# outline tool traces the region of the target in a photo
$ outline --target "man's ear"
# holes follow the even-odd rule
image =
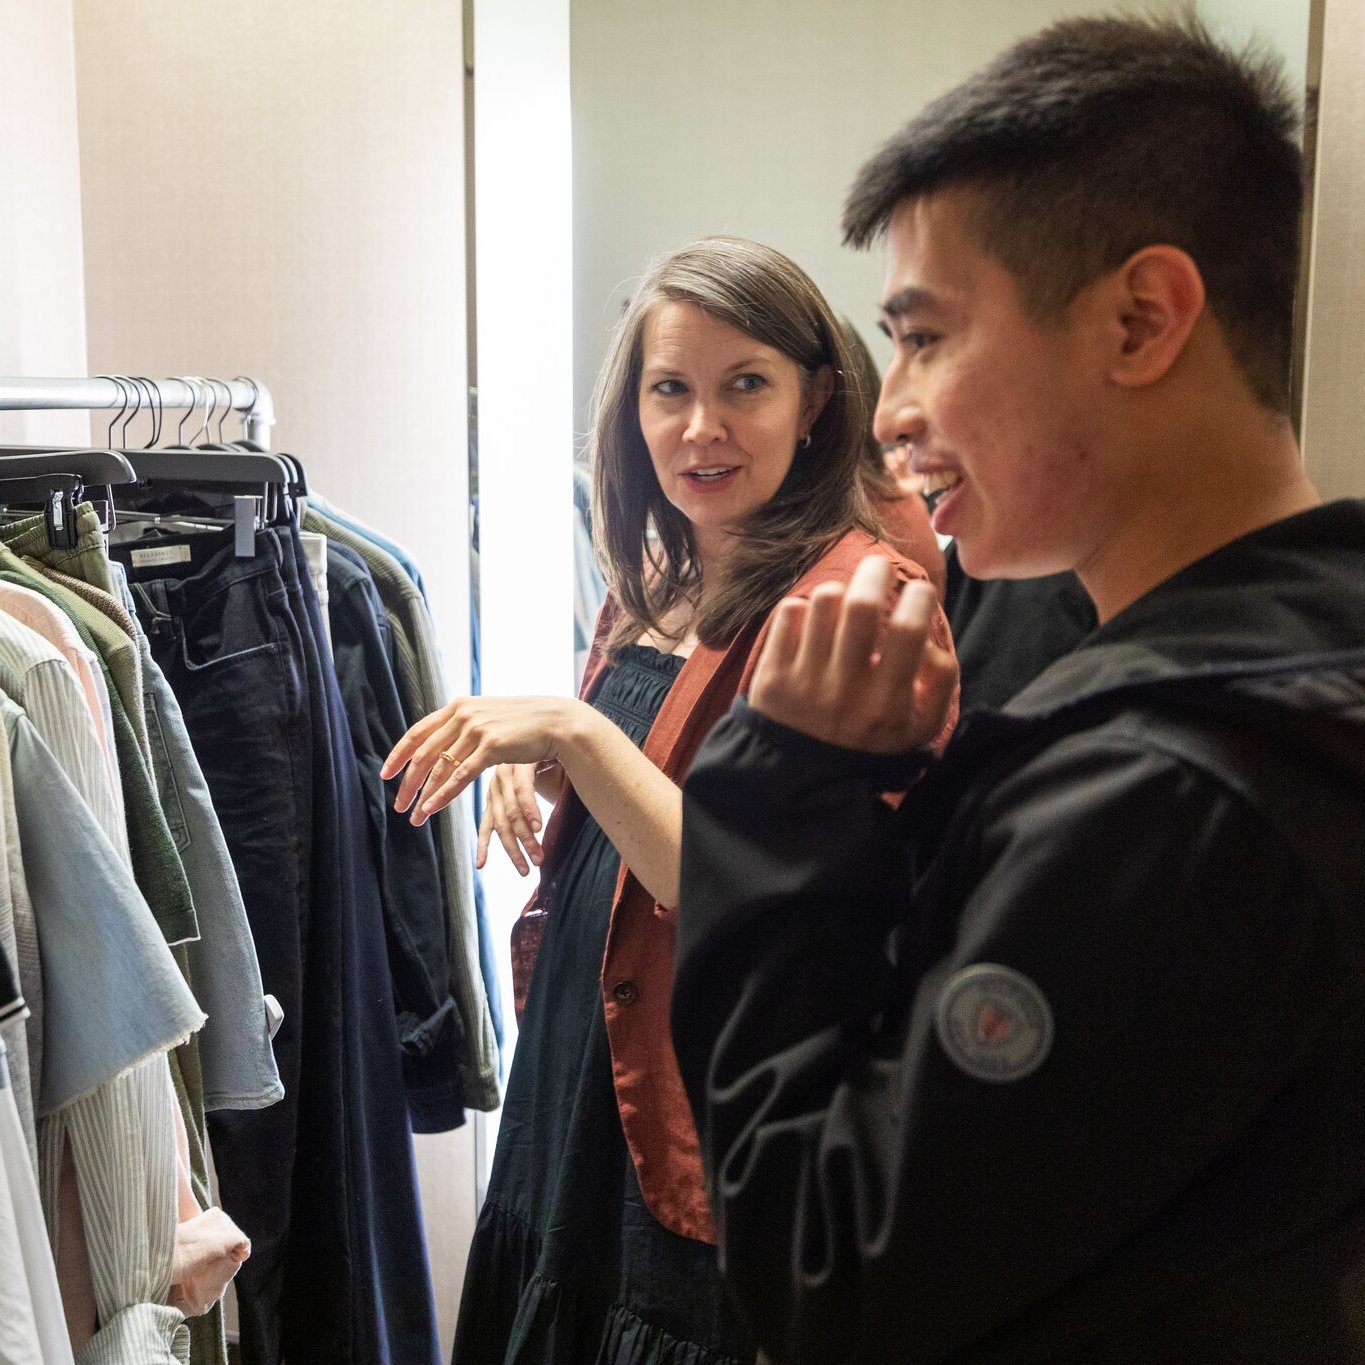
[[[1113,273],[1113,298],[1120,335],[1120,347],[1110,366],[1110,378],[1123,387],[1139,388],[1156,382],[1167,374],[1179,356],[1205,309],[1205,288],[1199,268],[1189,254],[1174,246],[1158,244],[1142,248],[1131,256]]]
[[[808,396],[803,409],[801,432],[803,437],[808,435],[831,397],[833,390],[834,371],[830,365],[824,364],[817,368],[810,382]]]

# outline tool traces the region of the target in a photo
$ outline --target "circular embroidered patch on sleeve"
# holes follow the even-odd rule
[[[936,1033],[946,1054],[960,1069],[976,1079],[997,1083],[1017,1082],[1035,1072],[1049,1053],[1054,1031],[1052,1013],[1045,995],[1030,979],[1014,969],[996,964],[978,963],[954,973],[944,985],[936,1009]]]

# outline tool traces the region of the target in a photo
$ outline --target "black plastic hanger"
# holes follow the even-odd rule
[[[195,448],[205,450],[234,450],[253,453],[269,454],[283,461],[293,474],[290,491],[293,498],[297,500],[308,497],[308,487],[303,464],[295,457],[285,452],[271,450],[247,439],[230,443],[223,443],[222,424],[231,408],[231,390],[224,380],[208,379],[203,382],[215,387],[215,406],[216,404],[216,386],[222,382],[224,389],[224,404],[217,416],[217,429],[218,440],[216,444],[203,444]],[[250,384],[253,391],[253,402],[258,391],[254,380],[247,376],[238,376],[238,381]],[[203,429],[212,419],[212,412]]]
[[[106,530],[112,528],[114,517],[112,486],[132,484],[135,476],[129,461],[114,450],[95,449],[49,451],[0,446],[0,505],[28,510],[37,506],[44,516],[48,540],[54,547],[73,548],[77,541],[76,508],[86,497],[86,487],[102,487],[103,498],[91,499],[105,505],[101,520]]]
[[[0,446],[0,480],[40,478],[46,475],[66,473],[80,476],[86,484],[116,485],[134,483],[137,476],[129,459],[125,453],[109,448],[54,448],[50,446]]]
[[[291,494],[291,468],[273,455],[250,452],[208,450],[179,446],[161,449],[139,448],[122,450],[140,487],[162,493],[180,490],[191,494],[206,495],[225,510],[231,506],[230,524],[235,525],[238,554],[254,555],[254,533],[257,525],[284,525],[295,520],[297,515]],[[110,376],[119,385],[127,401],[112,423],[110,430],[122,420],[124,435],[143,403],[142,382],[148,384],[147,400],[154,413],[160,408],[160,393],[153,381],[140,381],[132,377]],[[183,380],[204,396],[204,415],[200,434],[207,433],[212,414],[208,382],[188,376]],[[152,441],[160,436],[160,424],[154,418]],[[125,419],[124,414],[133,400],[137,404]],[[176,434],[183,433],[183,417]]]

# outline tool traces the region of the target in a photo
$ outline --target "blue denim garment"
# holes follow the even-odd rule
[[[0,696],[0,709],[9,748],[25,881],[34,908],[43,967],[43,1070],[37,1107],[39,1114],[53,1111],[150,1055],[174,1047],[202,1024],[204,1016],[180,973],[151,912],[128,870],[23,712],[10,698]]]
[[[369,526],[343,511],[316,493],[310,492],[308,501],[316,510],[390,555],[409,577],[426,600],[427,592],[420,570],[407,552],[400,546]]]
[[[331,540],[327,546],[331,640],[338,685],[352,742],[378,882],[410,1120],[415,1133],[440,1133],[465,1122],[459,1064],[463,1038],[459,1013],[450,992],[451,971],[436,846],[431,825],[414,826],[392,806],[397,779],[386,784],[379,777],[383,762],[407,729],[395,678],[390,627],[369,571],[358,553]]]
[[[591,478],[586,466],[576,462],[573,466],[573,498],[575,513],[573,522],[575,682],[581,680],[594,637],[597,618],[606,596],[606,585],[592,544],[591,523]]]
[[[364,805],[343,703],[325,643],[324,625],[299,534],[281,535],[285,578],[303,643],[314,700],[315,855],[310,892],[315,919],[321,905],[339,909],[340,1055],[349,1070],[343,1092],[348,1158],[342,1180],[350,1203],[345,1232],[350,1275],[349,1316],[323,1326],[313,1317],[303,1341],[286,1353],[291,1365],[343,1365],[438,1365],[440,1357],[432,1283],[426,1252],[413,1151],[405,1107],[393,1002],[387,973],[378,880],[366,835]]]
[[[133,619],[141,658],[145,710],[159,799],[190,887],[200,931],[199,939],[186,945],[191,981],[208,1019],[199,1036],[205,1111],[264,1108],[279,1101],[285,1094],[273,1053],[258,959],[239,883],[202,769],[192,747],[181,708],[155,659],[128,587],[123,565],[113,561],[110,566],[115,587]]]
[[[225,1209],[252,1239],[253,1254],[236,1279],[244,1359],[266,1365],[435,1365],[438,1349],[380,909],[349,732],[323,640],[320,612],[296,532],[274,529],[257,533],[254,557],[236,558],[230,534],[173,535],[164,544],[185,544],[190,557],[180,565],[131,567],[133,594],[154,655],[181,707],[237,870],[266,986],[285,1006],[275,1047],[286,1098],[258,1112],[217,1112],[209,1120]],[[129,547],[114,547],[120,561],[131,559]]]
[[[435,815],[430,823],[435,829],[445,897],[452,972],[451,991],[459,1010],[465,1040],[461,1076],[466,1107],[489,1112],[502,1102],[498,1087],[499,1049],[492,1025],[489,996],[480,961],[477,907],[473,896],[472,855],[475,838],[464,803],[457,801]],[[449,698],[430,614],[423,597],[391,555],[310,507],[304,515],[304,530],[320,532],[359,552],[371,573],[393,631],[397,661],[396,678],[409,725],[446,704]]]
[[[344,1308],[346,1290],[341,1214],[323,1211],[346,1202],[335,1177],[337,1121],[330,1112],[319,1113],[304,1074],[311,1069],[326,1086],[341,1072],[334,1027],[309,1034],[305,1020],[306,971],[319,957],[308,953],[307,866],[311,850],[313,753],[302,647],[281,576],[280,549],[275,532],[258,532],[256,556],[236,558],[229,533],[167,536],[162,544],[185,544],[191,557],[184,564],[131,566],[132,598],[156,661],[179,705],[224,834],[245,904],[264,987],[280,1001],[285,1015],[273,1048],[286,1097],[278,1104],[256,1111],[221,1110],[207,1115],[223,1208],[252,1240],[252,1253],[236,1280],[244,1358],[256,1365],[277,1365],[284,1357],[282,1320],[287,1299],[302,1314],[328,1319]],[[291,1229],[299,1219],[318,1229],[318,1242],[297,1256]],[[307,1281],[313,1266],[322,1284],[337,1281],[337,1295],[321,1298]],[[114,545],[111,553],[127,568],[133,546]],[[323,1049],[317,1067],[304,1066],[314,1047]]]

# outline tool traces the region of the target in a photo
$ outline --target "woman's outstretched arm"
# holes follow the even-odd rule
[[[551,697],[500,698],[460,697],[413,726],[391,753],[382,772],[386,780],[406,769],[395,803],[399,811],[411,810],[413,823],[421,823],[461,794],[482,772],[499,764],[559,763],[588,811],[593,815],[639,881],[660,904],[674,909],[678,893],[682,804],[680,790],[616,726],[585,702]]]

